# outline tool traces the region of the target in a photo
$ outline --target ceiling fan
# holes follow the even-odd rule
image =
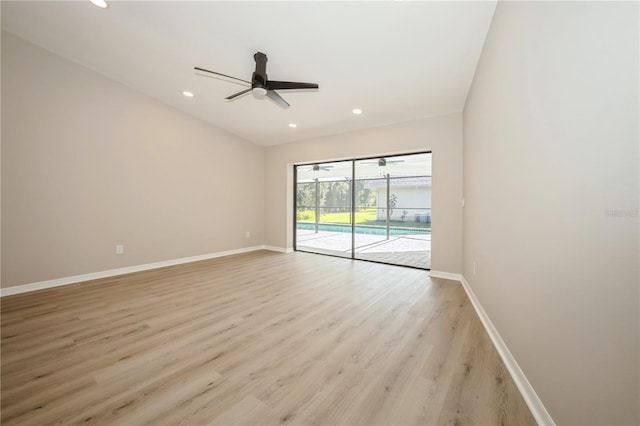
[[[290,105],[274,90],[311,89],[319,89],[318,83],[293,82],[270,80],[267,77],[266,71],[267,55],[261,52],[254,53],[254,58],[256,65],[255,70],[252,75],[252,80],[249,81],[223,74],[202,68],[198,67],[193,67],[198,71],[205,72],[237,80],[251,85],[251,87],[229,96],[225,99],[232,100],[250,91],[256,98],[263,98],[267,97],[283,108],[288,108]]]
[[[313,171],[317,171],[321,170],[325,171],[329,171],[329,170],[334,167],[331,165],[320,166],[319,164],[314,164],[313,167]]]
[[[381,158],[376,161],[372,161],[359,163],[360,164],[376,164],[379,166],[385,166],[388,164],[401,163],[405,161],[403,160],[388,160],[384,158]]]

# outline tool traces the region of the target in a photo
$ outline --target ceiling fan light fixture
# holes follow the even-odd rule
[[[257,98],[265,98],[267,94],[267,90],[265,88],[261,87],[254,87],[252,90],[252,94]]]
[[[358,108],[354,108],[352,111],[353,114],[358,115],[362,114],[363,111],[362,110]]]
[[[106,0],[90,0],[91,3],[100,8],[105,9],[108,7]]]

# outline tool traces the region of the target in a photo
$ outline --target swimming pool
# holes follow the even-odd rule
[[[398,236],[399,235],[427,235],[431,233],[431,228],[413,228],[391,227],[389,229],[390,235]],[[386,235],[386,227],[363,225],[355,225],[355,232],[358,234],[381,235]],[[351,224],[319,224],[318,229],[322,231],[351,233]],[[297,222],[297,229],[304,230],[315,230],[315,224],[307,222]]]

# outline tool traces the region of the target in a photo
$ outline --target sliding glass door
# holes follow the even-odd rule
[[[296,249],[304,251],[378,262],[430,269],[431,247],[431,152],[366,159],[296,166]]]

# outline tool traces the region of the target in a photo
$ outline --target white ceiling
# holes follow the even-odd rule
[[[110,1],[108,10],[99,9],[88,1],[2,2],[2,28],[187,113],[257,144],[266,146],[461,111],[468,91],[493,14],[496,2],[420,2],[416,1],[336,2],[231,2]],[[268,54],[267,72],[270,79],[319,83],[318,92],[279,91],[292,107],[285,110],[268,100],[258,100],[249,94],[230,103],[223,98],[245,87],[227,80],[197,76],[192,67],[199,66],[248,80],[255,66],[252,56],[257,50]],[[365,110],[359,117],[350,112],[355,106]],[[182,96],[183,89],[196,93],[192,99]],[[299,126],[293,130],[287,126],[292,122]]]

